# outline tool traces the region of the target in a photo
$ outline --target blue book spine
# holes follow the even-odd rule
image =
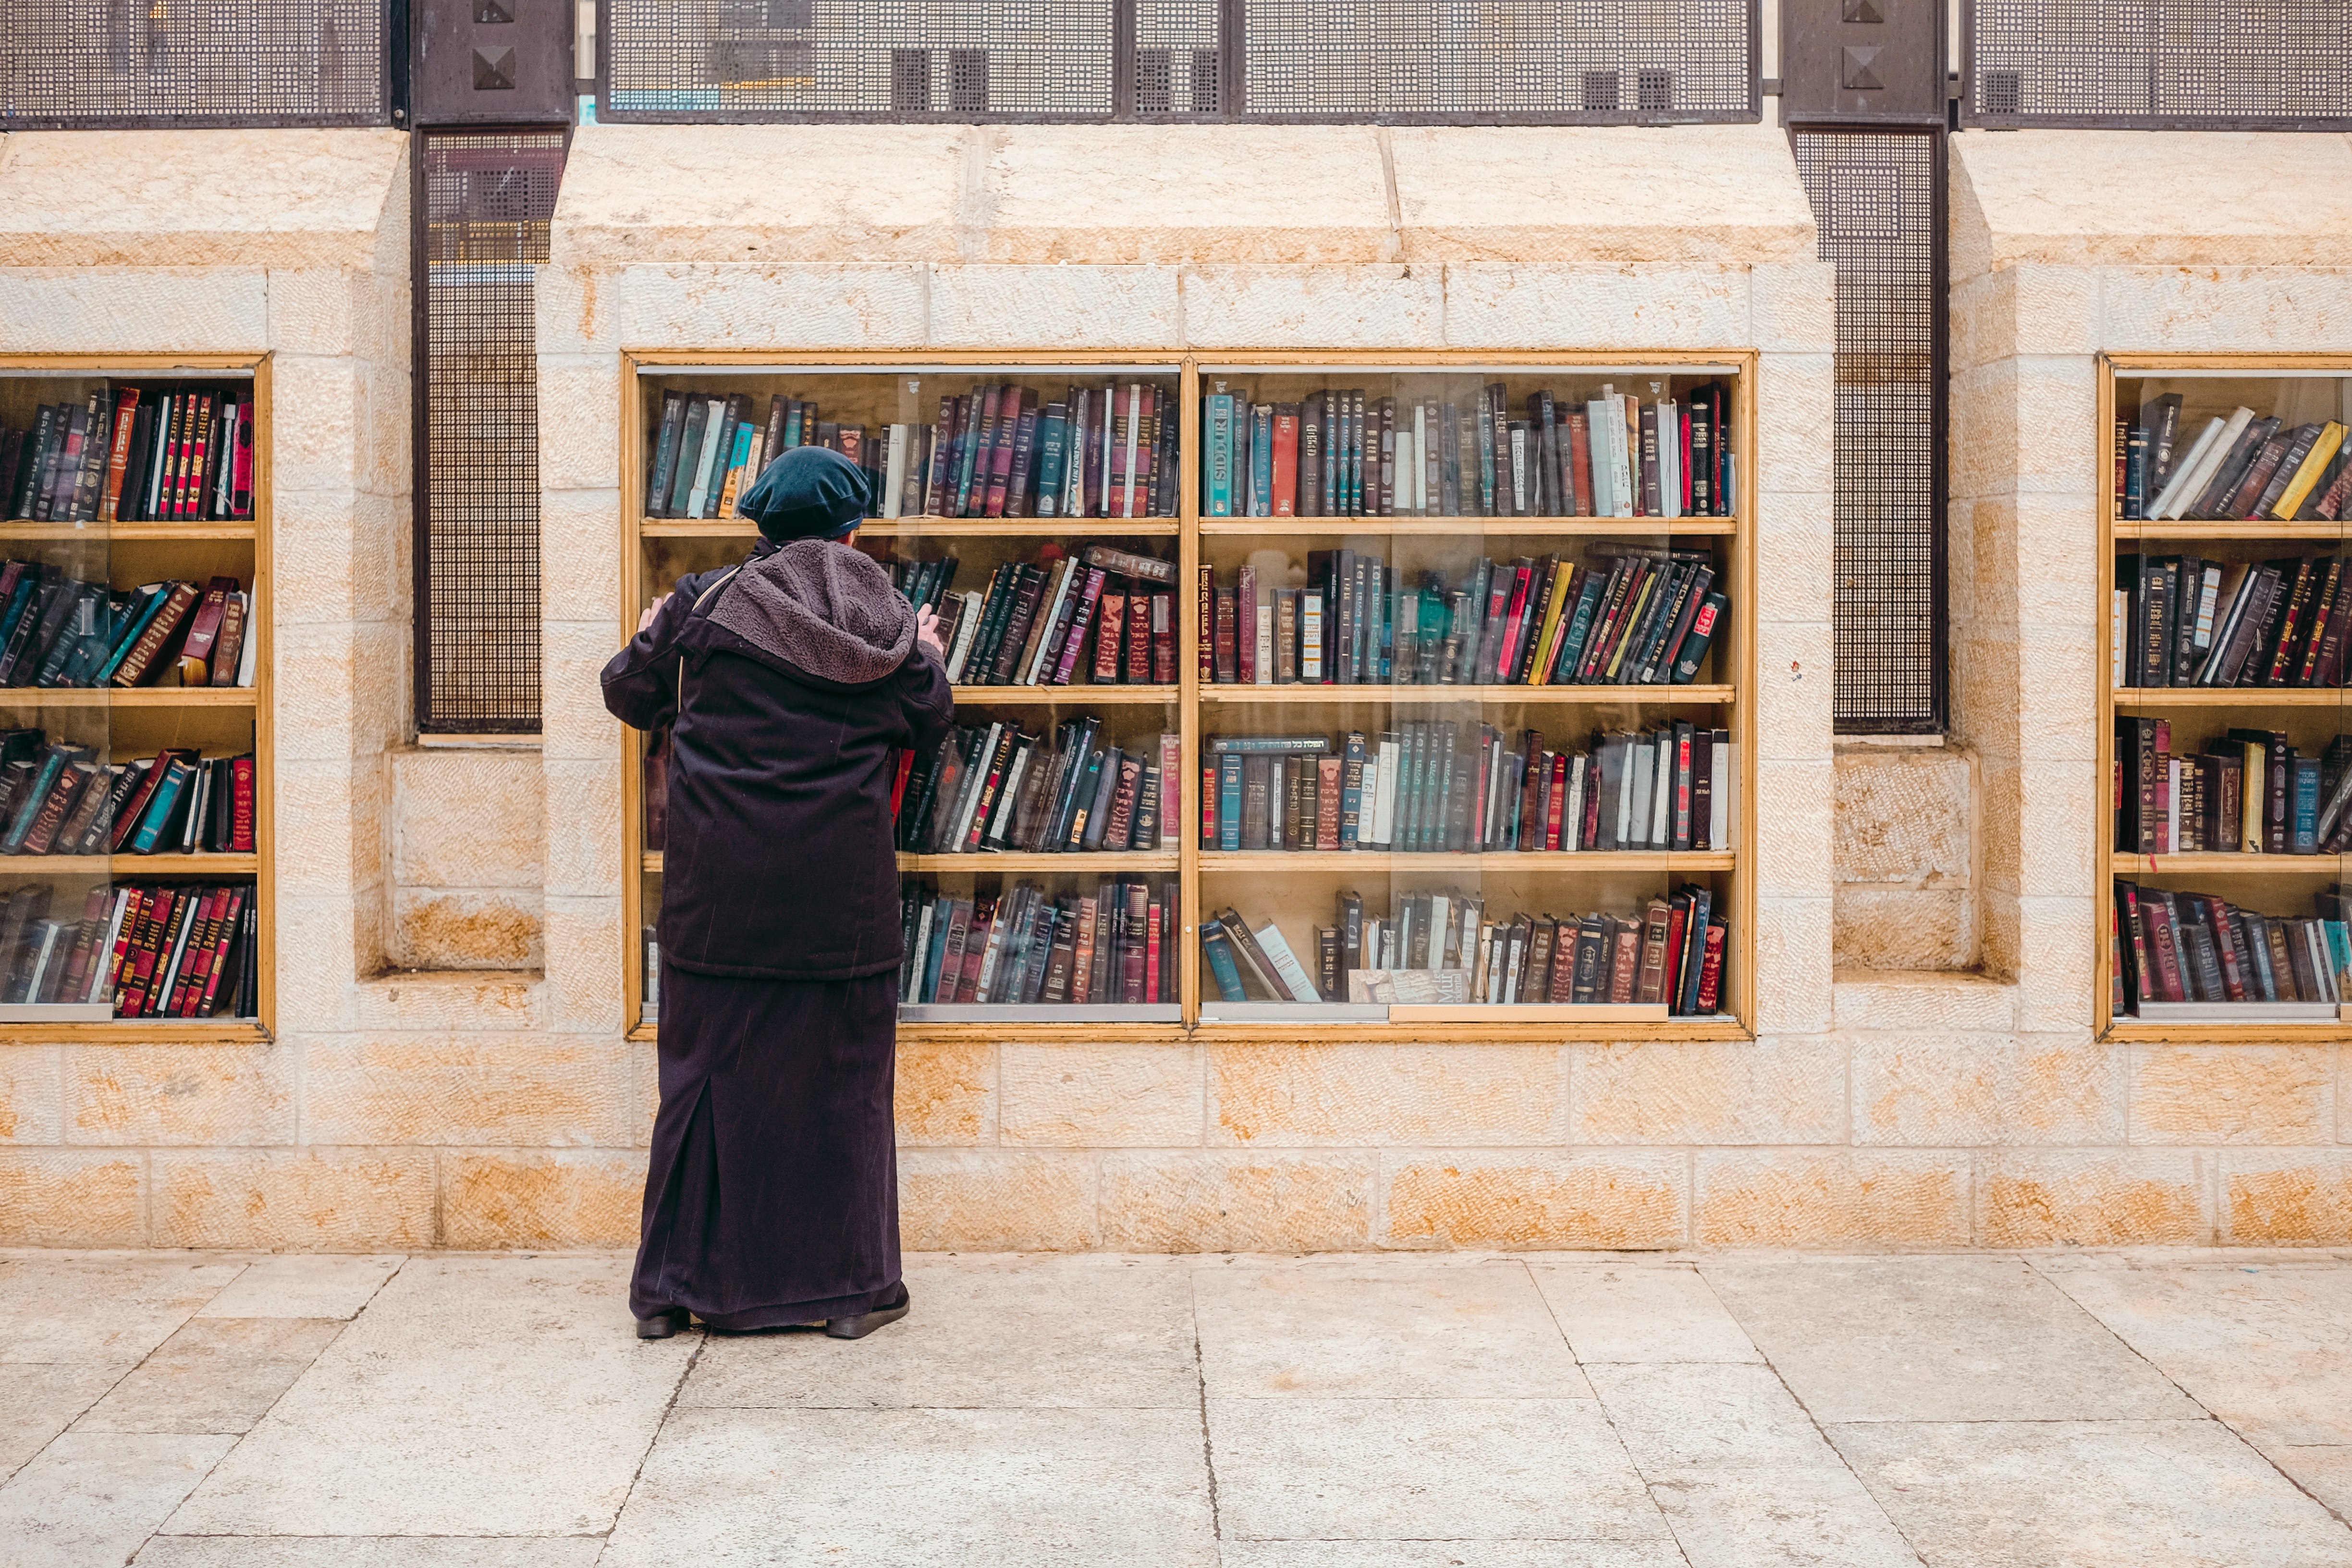
[[[1271,516],[1273,490],[1273,408],[1264,405],[1254,413],[1252,422],[1251,458],[1251,478],[1253,496],[1252,516]]]
[[[1066,482],[1068,449],[1068,420],[1066,405],[1058,402],[1048,404],[1040,426],[1039,437],[1041,451],[1034,504],[1035,515],[1042,517],[1057,516]]]
[[[1232,1003],[1244,1003],[1246,998],[1237,964],[1231,950],[1232,945],[1220,921],[1214,919],[1202,921],[1202,952],[1223,1000]]]
[[[5,851],[12,854],[20,850],[41,805],[54,786],[65,764],[66,753],[62,748],[51,747],[8,828],[5,843]]]
[[[1238,753],[1229,752],[1219,756],[1218,838],[1220,850],[1231,852],[1240,849],[1243,787],[1243,757]]]
[[[924,957],[923,976],[918,999],[925,1005],[936,1001],[940,974],[944,961],[949,928],[954,912],[955,900],[942,896],[935,901],[929,951]]]
[[[2352,999],[2352,933],[2348,933],[2346,922],[2339,921],[2323,921],[2322,924],[2332,965],[2336,973],[2339,995]]]
[[[91,685],[102,685],[110,679],[141,636],[169,597],[166,590],[151,595],[146,604],[126,618],[126,625],[112,650],[91,681]]]
[[[1211,395],[1206,400],[1207,429],[1203,445],[1206,468],[1205,511],[1209,516],[1226,517],[1233,515],[1233,421],[1235,400],[1230,394]]]
[[[159,787],[131,846],[135,854],[153,853],[163,827],[172,816],[179,795],[193,773],[185,764],[167,761],[160,764],[171,769]]]
[[[2317,854],[2316,825],[2321,769],[2316,758],[2295,758],[2291,764],[2292,800],[2291,804],[2293,830],[2290,849],[2291,854]]]

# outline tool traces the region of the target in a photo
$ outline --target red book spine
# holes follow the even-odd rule
[[[1297,458],[1299,419],[1297,415],[1277,408],[1273,420],[1272,474],[1272,516],[1291,517],[1297,515]]]
[[[173,978],[172,990],[156,1012],[166,1016],[184,1016],[184,1008],[202,994],[202,984],[213,942],[217,934],[216,925],[226,899],[227,889],[219,887],[204,893],[191,920],[192,924],[179,972]]]
[[[892,794],[892,818],[894,823],[898,822],[902,813],[906,789],[910,777],[914,756],[913,751],[901,749],[898,752],[898,760]]]
[[[1528,568],[1516,568],[1503,622],[1497,666],[1490,677],[1498,682],[1505,681],[1516,665],[1519,626],[1525,608],[1531,574]]]
[[[255,849],[257,765],[254,757],[247,755],[233,759],[230,769],[232,792],[231,800],[229,853],[253,853]]]
[[[1092,676],[1095,684],[1114,684],[1119,680],[1121,643],[1127,624],[1127,595],[1105,593],[1100,597],[1095,646],[1096,655]]]
[[[1201,793],[1202,820],[1202,841],[1204,846],[1213,847],[1218,839],[1217,769],[1213,763],[1202,767],[1202,787]]]
[[[1550,785],[1542,847],[1548,850],[1559,850],[1562,845],[1569,759],[1565,753],[1557,753],[1552,759]]]
[[[117,1013],[121,1014],[125,984],[131,969],[131,954],[135,949],[137,933],[145,921],[157,895],[155,891],[131,889],[108,963],[107,981],[103,989],[110,996]]]
[[[133,433],[134,416],[139,395],[138,388],[126,388],[119,395],[114,417],[110,447],[99,510],[99,521],[109,523],[116,521],[120,498],[126,476],[129,451]]]
[[[1162,905],[1155,900],[1148,910],[1145,1001],[1158,1001],[1161,995],[1162,928]]]
[[[216,942],[204,991],[195,1005],[194,1016],[209,1017],[217,1000],[217,993],[226,968],[228,955],[240,932],[247,895],[242,887],[233,889]]]
[[[1726,932],[1724,926],[1710,922],[1705,936],[1697,997],[1697,1012],[1702,1015],[1713,1014],[1718,1007]]]
[[[1199,668],[1198,674],[1199,682],[1203,685],[1213,684],[1215,679],[1214,655],[1214,598],[1213,568],[1205,564],[1199,568],[1199,580],[1196,632]]]
[[[1685,937],[1689,913],[1687,899],[1678,899],[1673,907],[1669,919],[1665,995],[1670,1001],[1681,994],[1681,966],[1685,951]]]
[[[1129,624],[1126,643],[1126,681],[1129,684],[1150,684],[1153,671],[1150,599],[1139,591],[1128,597]]]
[[[1156,594],[1150,596],[1151,640],[1152,680],[1158,684],[1173,685],[1177,680],[1177,651],[1174,640],[1172,595]]]

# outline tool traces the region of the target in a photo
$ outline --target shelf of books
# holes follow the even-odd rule
[[[269,844],[268,363],[262,357],[31,357],[0,360],[0,1039],[247,1037],[266,1033],[272,1016]]]
[[[740,560],[753,535],[732,502],[762,461],[800,440],[836,445],[877,478],[877,514],[856,542],[940,616],[958,704],[956,734],[935,755],[904,757],[896,804],[908,952],[901,1022],[911,1031],[1139,1037],[1343,1034],[1349,1037],[1738,1037],[1752,1016],[1745,847],[1750,820],[1747,597],[1751,359],[1733,353],[1635,361],[1300,358],[1222,363],[1038,357],[1015,363],[633,360],[624,379],[630,619],[682,576]],[[663,739],[633,736],[631,922],[644,939],[628,984],[639,1030],[657,1024]]]
[[[2352,1014],[2352,952],[2346,927],[2347,854],[2352,851],[2352,733],[2346,710],[2352,584],[2343,551],[2352,500],[2352,357],[2206,355],[2159,359],[2115,356],[2102,365],[2102,514],[2112,546],[2101,552],[2109,609],[2102,635],[2108,678],[2099,851],[2113,889],[2100,922],[2103,1028],[2121,1038],[2221,1040],[2337,1037]]]

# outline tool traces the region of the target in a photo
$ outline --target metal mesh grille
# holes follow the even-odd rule
[[[610,119],[973,118],[1108,117],[1111,110],[1112,14],[1107,0],[608,0],[603,14],[608,75],[599,111]]]
[[[1836,726],[1845,732],[1930,731],[1942,725],[1945,689],[1942,337],[1937,257],[1939,132],[1810,132],[1793,133],[1799,167],[1817,220],[1820,255],[1837,268],[1834,459]]]
[[[127,0],[11,0],[0,8],[0,128],[77,127],[107,124],[374,124],[389,120],[385,0],[175,0],[141,5]]]
[[[1757,110],[1750,0],[1247,0],[1245,110],[1250,118],[1528,119],[1683,121],[1754,119]]]
[[[1136,0],[1136,113],[1146,116],[1217,116],[1222,110],[1221,0]]]
[[[1974,0],[1971,17],[1969,119],[1974,124],[2219,128],[2352,126],[2352,7],[2334,0]]]
[[[416,593],[419,730],[438,732],[535,732],[541,716],[540,527],[534,300],[536,268],[549,258],[549,229],[565,152],[562,132],[429,132],[421,134],[424,194],[419,322],[419,539]]]

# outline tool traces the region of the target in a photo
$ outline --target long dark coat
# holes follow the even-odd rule
[[[660,941],[660,1089],[632,1306],[638,1316],[683,1306],[721,1329],[767,1326],[864,1312],[887,1298],[899,1279],[892,1095],[896,973],[904,957],[889,808],[897,748],[936,749],[952,721],[952,698],[940,660],[914,642],[912,611],[877,563],[839,545],[808,539],[780,548],[763,542],[738,574],[684,577],[655,619],[602,673],[607,709],[639,730],[672,730]]]

